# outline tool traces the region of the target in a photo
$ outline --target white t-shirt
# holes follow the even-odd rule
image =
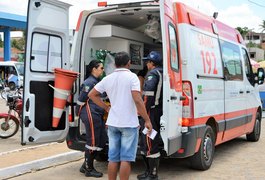
[[[119,127],[138,127],[139,125],[137,110],[135,103],[132,97],[132,91],[140,91],[140,83],[138,78],[136,74],[132,73],[129,69],[123,68],[117,68],[114,72],[107,76],[101,81],[93,87],[100,93],[106,92],[110,101],[111,105],[106,124],[110,126]]]

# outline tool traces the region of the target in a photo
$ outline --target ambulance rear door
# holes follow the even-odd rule
[[[69,9],[70,5],[56,0],[29,0],[28,6],[27,23],[27,42],[26,47],[25,70],[24,84],[23,107],[22,135],[21,142],[22,145],[28,144],[52,142],[62,142],[65,138],[68,132],[67,110],[63,112],[58,128],[52,128],[53,104],[53,88],[49,87],[54,85],[54,68],[58,68],[69,69],[69,21]]]
[[[180,149],[182,136],[181,133],[181,126],[182,104],[182,91],[181,74],[181,70],[178,53],[178,42],[176,22],[176,15],[174,14],[173,3],[169,0],[160,0],[160,14],[162,35],[163,45],[163,114],[160,121],[161,127],[161,134],[164,144],[164,149],[169,156],[174,153]]]

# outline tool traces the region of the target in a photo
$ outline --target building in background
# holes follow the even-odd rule
[[[256,33],[252,31],[248,31],[250,32],[246,35],[245,43],[249,45],[250,49],[249,47],[250,58],[254,59],[256,61],[260,61],[265,59],[265,33]]]
[[[1,56],[0,57],[3,57],[4,61],[9,61],[12,59],[11,54],[11,40],[10,35],[12,31],[22,31],[26,29],[27,22],[26,16],[21,16],[19,15],[2,12],[0,12],[0,31],[3,36],[3,38],[1,34],[1,40],[3,44],[1,44],[1,48],[3,48],[3,55]]]
[[[22,61],[24,55],[24,51],[19,50],[15,48],[11,48],[11,53],[10,60],[13,61]],[[0,48],[0,61],[4,61],[4,49],[2,48]]]

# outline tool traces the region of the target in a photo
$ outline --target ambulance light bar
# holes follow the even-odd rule
[[[158,0],[148,0],[150,1],[146,1],[132,2],[123,3],[115,4],[108,4],[107,1],[98,2],[98,7],[103,7],[118,6],[131,6],[140,5],[142,3],[152,3],[156,2],[156,3],[160,1]]]
[[[107,2],[98,2],[98,7],[107,7]]]

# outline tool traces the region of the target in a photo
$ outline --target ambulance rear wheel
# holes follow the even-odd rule
[[[259,140],[261,131],[261,125],[260,114],[261,113],[257,112],[254,126],[253,130],[250,134],[246,134],[246,136],[247,140],[253,142],[257,142]]]
[[[214,155],[215,147],[215,138],[213,130],[210,126],[207,125],[205,129],[204,136],[203,136],[199,150],[199,151],[190,158],[191,163],[191,167],[194,169],[201,170],[205,170],[209,169],[212,163]]]

